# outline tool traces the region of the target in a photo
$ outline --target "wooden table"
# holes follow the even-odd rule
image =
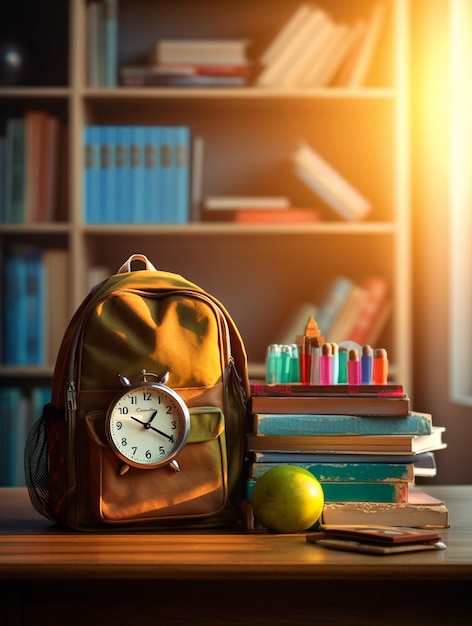
[[[59,530],[34,512],[24,489],[0,489],[0,625],[20,624],[80,626],[134,624],[138,625],[201,624],[207,626],[243,625],[354,624],[452,625],[472,622],[472,486],[435,486],[425,490],[445,501],[450,511],[451,528],[441,532],[448,550],[383,557],[329,550],[307,543],[304,535],[201,533],[84,534]]]

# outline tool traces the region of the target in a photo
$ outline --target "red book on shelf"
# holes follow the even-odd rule
[[[234,221],[240,223],[252,223],[273,224],[310,223],[319,221],[319,213],[312,209],[294,208],[284,210],[256,209],[243,209],[234,211]]]
[[[349,334],[349,339],[361,345],[365,345],[371,341],[373,337],[372,331],[377,328],[377,322],[380,315],[384,324],[385,323],[385,315],[381,315],[388,303],[389,283],[385,278],[378,276],[372,276],[364,281],[363,286],[366,290],[366,296],[365,301],[353,327]]]

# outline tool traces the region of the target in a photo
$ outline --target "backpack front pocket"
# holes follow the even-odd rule
[[[125,467],[109,446],[105,431],[105,411],[93,411],[86,415],[85,420],[90,450],[90,494],[92,510],[98,519],[109,524],[119,524],[148,521],[153,524],[160,521],[207,517],[217,513],[223,509],[227,500],[227,465],[224,414],[218,407],[195,407],[190,409],[190,432],[186,445],[176,458],[180,472],[169,465],[152,469]]]

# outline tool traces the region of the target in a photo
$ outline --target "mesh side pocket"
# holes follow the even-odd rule
[[[52,513],[50,502],[48,480],[48,447],[47,422],[44,417],[40,417],[33,425],[30,430],[26,442],[24,460],[26,485],[28,489],[30,499],[33,506],[37,512],[51,520],[55,519]]]

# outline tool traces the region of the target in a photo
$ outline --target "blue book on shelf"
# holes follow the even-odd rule
[[[116,173],[115,179],[116,187],[116,223],[131,223],[130,187],[130,178],[131,174],[130,163],[131,141],[131,127],[127,126],[116,126],[116,153],[115,157]]]
[[[4,136],[0,137],[0,223],[5,223],[5,211],[4,213],[5,205],[5,160],[6,140]]]
[[[175,157],[175,140],[173,127],[167,126],[160,127],[160,182],[159,189],[161,222],[167,224],[172,223],[174,214],[175,198],[175,180],[176,176]]]
[[[84,214],[85,222],[91,224],[99,222],[100,218],[100,145],[101,139],[99,126],[88,125],[84,129]]]
[[[40,365],[46,363],[46,348],[45,344],[46,334],[45,305],[45,270],[41,250],[33,248],[25,251],[24,262],[26,267],[25,274],[26,285],[25,286],[25,294],[26,300],[25,304],[26,316],[25,332],[26,338],[26,359],[25,364],[32,365]]]
[[[145,197],[145,182],[144,155],[146,130],[144,126],[131,126],[130,170],[130,213],[131,217],[130,221],[133,223],[145,223],[146,214]]]
[[[105,86],[110,87],[117,87],[118,51],[118,0],[103,0],[104,6],[104,25],[105,47]]]
[[[117,214],[116,205],[116,127],[112,126],[101,126],[100,131],[100,222],[107,224],[115,223]]]
[[[410,481],[414,481],[414,463],[405,463],[353,462],[346,463],[336,462],[294,463],[289,464],[304,468],[314,475],[319,480],[325,482],[335,481],[340,482],[387,482]],[[257,480],[268,471],[284,463],[260,463],[256,462],[250,466],[251,478]]]
[[[291,414],[253,414],[254,432],[259,435],[284,436],[335,435],[430,435],[432,430],[432,419],[430,414],[410,411],[408,415],[399,417],[393,416],[384,417],[345,415]]]
[[[24,219],[25,183],[25,124],[23,118],[9,118],[6,123],[5,169],[5,206],[4,210],[6,223],[22,223]]]
[[[159,205],[159,184],[160,180],[159,163],[159,127],[155,126],[146,126],[145,153],[145,196],[146,218],[146,223],[156,223],[160,222]]]
[[[346,277],[342,276],[337,276],[332,282],[318,309],[316,320],[323,336],[327,336],[331,327],[337,316],[342,309],[344,304],[347,300],[354,286],[353,281]]]
[[[24,365],[26,361],[26,290],[26,267],[20,251],[16,249],[8,252],[5,258],[4,265],[5,270],[4,279],[5,288],[3,301],[4,343],[4,364],[9,365]]]
[[[189,222],[190,186],[190,131],[189,127],[183,126],[175,127],[175,156],[176,178],[175,183],[176,187],[175,194],[175,205],[174,209],[175,223],[182,224]]]

